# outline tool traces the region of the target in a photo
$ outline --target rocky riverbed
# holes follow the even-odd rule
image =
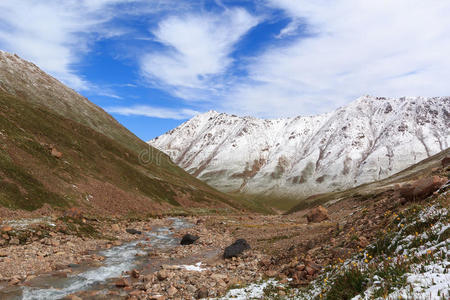
[[[231,287],[261,279],[260,261],[267,258],[256,250],[245,251],[241,256],[226,260],[222,258],[225,247],[232,243],[234,238],[228,230],[208,217],[200,218],[164,218],[133,222],[89,219],[81,216],[74,215],[57,218],[47,218],[12,220],[2,221],[2,248],[0,248],[0,299],[60,299],[64,297],[74,299],[124,298],[147,299],[185,299],[215,297],[222,295]],[[180,245],[181,237],[187,233],[197,236],[198,240],[189,245]]]
[[[265,279],[274,278],[277,286],[264,288],[277,297],[282,297],[307,287],[320,276],[353,257],[370,252],[367,247],[396,228],[402,230],[402,217],[406,211],[417,212],[435,202],[448,209],[448,181],[439,179],[429,182],[447,182],[443,187],[434,187],[421,199],[409,200],[401,195],[412,189],[394,187],[368,195],[355,194],[339,201],[332,202],[324,207],[317,207],[289,215],[234,214],[187,217],[164,217],[135,220],[129,219],[99,219],[85,216],[76,210],[67,212],[59,216],[32,218],[3,219],[0,226],[0,299],[187,299],[218,298],[234,294],[228,290],[263,282],[257,288],[267,283]],[[224,250],[234,243],[248,249],[236,257],[224,259]],[[448,240],[448,230],[441,234]],[[372,257],[362,260],[367,264]],[[191,236],[182,240],[187,233]],[[181,240],[187,245],[180,245]],[[236,243],[240,239],[247,240]]]

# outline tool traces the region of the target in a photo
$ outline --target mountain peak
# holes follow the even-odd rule
[[[450,105],[450,97],[405,97],[397,98],[377,97],[365,95],[348,105],[329,113],[307,117],[272,119],[261,119],[250,117],[239,117],[216,112],[207,112],[201,120],[194,118],[149,143],[166,153],[179,165],[190,173],[224,191],[236,191],[248,193],[280,193],[300,196],[346,188],[387,177],[421,160],[447,148],[450,143],[450,133],[447,125],[450,121],[447,109]]]

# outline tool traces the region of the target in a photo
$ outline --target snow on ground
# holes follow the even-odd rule
[[[450,239],[444,237],[448,236],[449,221],[448,210],[437,202],[433,205],[424,205],[421,210],[416,213],[414,209],[409,211],[410,215],[395,216],[399,223],[394,225],[397,231],[391,232],[393,236],[389,247],[384,252],[376,257],[372,257],[369,253],[370,245],[364,252],[360,253],[336,266],[329,271],[322,274],[305,289],[301,290],[285,288],[289,293],[281,299],[319,299],[325,297],[337,280],[343,280],[337,276],[352,268],[359,270],[367,277],[365,289],[362,295],[355,295],[351,300],[376,299],[450,299]],[[223,299],[269,299],[277,297],[276,291],[273,287],[281,284],[274,280],[269,280],[264,282],[252,284],[246,287],[230,290]],[[391,278],[385,278],[384,275],[389,276],[389,271],[397,272],[402,269],[406,270]],[[388,291],[384,298],[379,297],[380,289]],[[275,294],[265,295],[269,291],[275,291]],[[447,197],[447,193],[443,193],[442,197]],[[424,232],[414,232],[416,229]],[[382,270],[387,272],[378,272]]]
[[[264,294],[264,289],[265,289],[270,285],[274,285],[278,284],[278,282],[272,279],[271,279],[261,283],[255,283],[243,288],[231,289],[223,298],[219,298],[222,300],[231,299],[243,300],[252,299],[259,299],[263,298]]]
[[[201,267],[202,263],[203,262],[199,262],[194,265],[180,265],[180,268],[187,269],[185,270],[192,271],[196,271],[200,272],[205,270],[207,270]]]
[[[413,294],[416,299],[449,299],[450,295],[450,274],[444,272],[445,269],[449,267],[448,261],[445,262],[446,267],[444,267],[440,264],[427,265],[426,268],[430,270],[422,274],[407,274],[407,281],[409,286],[405,287],[388,295],[392,299],[399,299],[400,297],[407,299],[409,295]]]
[[[13,220],[8,220],[3,222],[4,225],[7,225],[12,227],[17,230],[23,230],[31,226],[31,225],[43,223],[47,224],[51,226],[56,226],[52,221],[50,217],[44,217],[40,218],[28,218]]]

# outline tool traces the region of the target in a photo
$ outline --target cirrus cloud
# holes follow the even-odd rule
[[[106,108],[107,112],[121,115],[130,116],[143,116],[155,118],[170,119],[180,120],[187,119],[199,114],[199,112],[194,110],[185,108],[181,109],[174,109],[158,107],[151,106],[145,105],[132,105],[134,106],[120,107],[122,106],[110,107]]]

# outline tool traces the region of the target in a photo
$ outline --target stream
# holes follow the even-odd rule
[[[45,300],[60,299],[76,292],[94,290],[106,295],[113,284],[112,280],[121,276],[124,272],[135,268],[139,268],[149,263],[152,258],[146,256],[147,252],[142,251],[138,244],[145,243],[146,238],[151,238],[151,250],[166,250],[175,247],[179,244],[179,240],[173,236],[175,230],[191,227],[193,225],[181,219],[177,218],[171,218],[172,224],[170,227],[158,227],[149,232],[142,232],[142,239],[126,243],[106,250],[96,252],[105,258],[101,266],[97,267],[87,266],[80,266],[77,268],[73,268],[75,274],[70,274],[65,278],[52,275],[42,275],[31,280],[29,286],[11,287],[0,290],[0,299],[9,300],[23,299],[24,300]]]

